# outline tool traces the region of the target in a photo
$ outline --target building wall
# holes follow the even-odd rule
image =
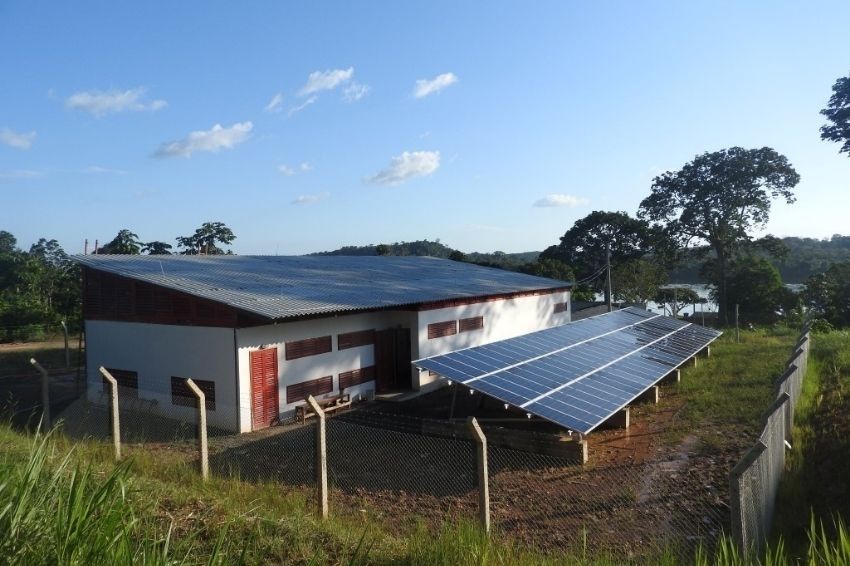
[[[251,430],[251,407],[250,352],[267,347],[277,347],[279,380],[279,409],[281,414],[291,414],[299,403],[286,404],[286,386],[333,375],[333,394],[339,394],[339,373],[374,365],[374,347],[370,345],[338,350],[338,334],[374,329],[381,330],[396,327],[411,328],[411,339],[415,342],[416,313],[405,311],[381,311],[275,324],[237,330],[238,365],[239,369],[240,428],[243,432]],[[332,335],[332,351],[287,361],[285,355],[285,342],[319,337]],[[354,400],[359,397],[368,398],[374,395],[375,380],[350,387],[346,391]]]
[[[571,321],[569,290],[555,293],[536,295],[421,311],[417,313],[418,342],[414,352],[414,359],[420,359],[455,350],[484,344],[564,324]],[[482,316],[484,320],[484,328],[432,339],[428,339],[428,324],[473,317]],[[425,372],[417,373],[414,382],[414,387],[421,389],[440,379]],[[567,303],[563,312],[555,312],[555,305]]]
[[[233,328],[217,328],[193,326],[180,326],[142,323],[86,320],[86,343],[88,394],[91,400],[101,399],[102,378],[98,370],[100,366],[138,372],[139,399],[156,400],[156,409],[166,415],[192,422],[196,413],[193,408],[173,404],[171,396],[171,376],[214,381],[216,408],[207,413],[208,423],[213,426],[235,431],[239,430],[237,394],[235,377],[234,332]]]

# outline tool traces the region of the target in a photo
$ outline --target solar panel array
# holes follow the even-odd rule
[[[414,366],[435,372],[445,379],[452,380],[569,429],[584,433],[590,432],[722,334],[714,330],[631,307],[625,309],[517,337],[415,361]]]

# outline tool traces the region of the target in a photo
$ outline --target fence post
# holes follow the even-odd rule
[[[60,323],[63,330],[64,342],[65,364],[65,369],[70,369],[70,358],[69,343],[68,328],[66,323],[63,319]]]
[[[46,369],[42,366],[32,357],[29,362],[41,373],[41,388],[42,410],[42,424],[45,430],[49,430],[51,427],[50,403],[49,396],[49,388],[48,373]]]
[[[203,480],[207,480],[209,476],[208,443],[207,440],[207,424],[206,413],[205,394],[196,384],[191,378],[186,380],[188,386],[196,396],[198,401],[199,444],[200,460],[200,469]]]
[[[311,394],[306,400],[317,416],[316,443],[316,469],[317,501],[321,518],[326,519],[329,513],[328,506],[327,465],[326,438],[326,417],[324,412]]]
[[[119,415],[118,382],[102,365],[98,370],[110,384],[110,399],[112,422],[112,435],[116,462],[120,460],[121,456],[120,424]]]
[[[489,534],[490,524],[489,491],[488,476],[487,443],[486,438],[476,419],[470,416],[468,423],[477,448],[476,453],[478,482],[479,508],[479,519],[482,530],[485,534]]]

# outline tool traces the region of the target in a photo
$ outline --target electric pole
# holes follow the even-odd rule
[[[607,308],[608,312],[613,312],[612,295],[611,275],[610,252],[610,242],[606,246],[606,270],[607,274],[606,293]]]

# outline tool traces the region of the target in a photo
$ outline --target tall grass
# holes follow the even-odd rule
[[[75,461],[73,450],[60,455],[50,434],[34,436],[23,463],[11,452],[3,451],[0,468],[0,562],[7,564],[53,563],[67,565],[86,564],[215,564],[224,563],[224,530],[206,556],[196,556],[192,535],[176,547],[172,544],[171,527],[159,534],[153,524],[140,519],[140,508],[129,499],[128,465],[123,463],[104,475]]]

